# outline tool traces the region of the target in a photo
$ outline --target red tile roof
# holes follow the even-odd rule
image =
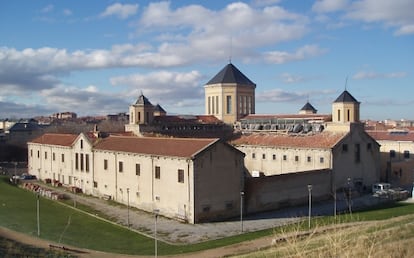
[[[251,114],[241,118],[244,120],[265,119],[278,119],[276,118],[283,119],[299,119],[312,120],[316,120],[331,121],[332,119],[332,115],[326,114],[280,114],[276,115],[270,114]]]
[[[414,140],[414,131],[396,131],[392,132],[388,131],[367,131],[368,134],[373,138],[378,141],[380,140],[397,141],[409,141],[413,142]]]
[[[41,136],[36,138],[29,142],[31,143],[35,143],[51,145],[69,146],[73,146],[72,145],[79,135],[75,134],[58,134],[46,133]]]
[[[231,142],[234,145],[254,145],[263,146],[286,147],[313,148],[332,148],[347,134],[345,133],[322,132],[322,133],[311,135],[290,135],[270,134],[262,133],[264,134],[256,133],[258,134],[243,135],[239,138]]]
[[[94,149],[101,150],[105,150],[125,152],[145,154],[165,156],[184,157],[188,158],[192,157],[199,152],[219,140],[217,139],[206,139],[184,138],[166,138],[144,137],[109,136],[97,142]]]
[[[181,123],[186,124],[190,123],[201,124],[222,124],[222,121],[212,115],[178,115],[176,116],[155,116],[154,119],[154,123]]]

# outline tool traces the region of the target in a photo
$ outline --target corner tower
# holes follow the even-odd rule
[[[205,114],[215,116],[219,119],[228,124],[232,124],[248,114],[255,114],[255,92],[256,84],[254,83],[241,72],[231,63],[229,63],[204,86],[205,92]]]
[[[352,123],[359,122],[360,118],[360,102],[359,102],[346,90],[333,102],[332,107],[332,122],[337,123]]]

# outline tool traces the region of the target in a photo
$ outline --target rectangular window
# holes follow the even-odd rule
[[[184,170],[182,169],[178,169],[178,182],[180,183],[184,183]]]
[[[214,96],[211,97],[212,101],[212,114],[215,114],[215,100],[214,102],[215,98]]]
[[[372,148],[372,144],[371,143],[367,143],[367,149],[369,152]]]
[[[219,114],[219,100],[217,95],[216,98],[216,114]]]
[[[232,112],[232,100],[231,96],[226,96],[226,104],[227,104],[226,108],[226,112],[227,114],[231,114]]]
[[[283,160],[286,161],[287,159],[287,155],[283,155]]]
[[[360,154],[361,156],[360,148],[360,144],[355,144],[355,162],[358,163],[359,163],[361,159]]]
[[[40,151],[37,151],[37,157],[40,158]]]
[[[342,147],[342,152],[347,152],[348,150],[348,145],[347,144],[343,144]]]
[[[390,158],[395,158],[396,154],[395,150],[390,150]]]
[[[63,163],[65,161],[64,154],[61,154],[61,162]]]
[[[266,159],[266,154],[262,154],[262,159]]]
[[[252,158],[255,159],[256,157],[255,153],[252,153]]]
[[[307,158],[307,162],[311,162],[311,156],[308,156]]]
[[[79,170],[79,155],[77,152],[75,155],[75,169],[78,170]]]
[[[84,155],[82,152],[80,155],[80,170],[83,171],[84,169]]]
[[[30,157],[34,156],[33,155],[33,150],[31,148],[30,153]]]
[[[85,154],[85,168],[86,172],[89,172],[89,154]]]
[[[404,159],[409,159],[410,157],[410,152],[407,150],[405,150],[404,153]]]
[[[136,163],[136,175],[139,176],[140,176],[140,164],[138,163]]]
[[[322,157],[320,157],[320,163],[324,163],[324,158]]]
[[[123,172],[123,162],[121,161],[119,161],[118,166],[118,170],[119,172]]]
[[[299,160],[299,156],[295,156],[295,162],[298,162]]]
[[[239,114],[240,114],[244,113],[242,112],[243,110],[242,99],[243,99],[241,95],[239,98]]]
[[[272,156],[273,161],[274,160],[276,160],[276,155],[274,153]]]
[[[83,149],[83,140],[80,140],[80,148]]]
[[[208,102],[208,114],[211,115],[211,98],[209,95],[208,99],[207,104]]]
[[[95,181],[93,182],[94,188],[97,188],[98,187],[98,183]]]
[[[104,159],[104,170],[107,170],[108,168],[108,160],[106,159]]]
[[[44,155],[45,159],[47,159],[47,153],[46,151]]]
[[[156,179],[160,179],[160,167],[159,166],[155,166],[155,177]]]
[[[52,160],[55,161],[55,153],[53,151],[52,156]]]

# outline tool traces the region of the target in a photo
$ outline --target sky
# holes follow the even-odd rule
[[[25,118],[50,115],[57,112],[75,112],[79,116],[92,116],[128,112],[128,108],[142,92],[154,105],[159,104],[170,114],[204,114],[204,85],[230,62],[256,84],[256,114],[296,114],[308,100],[322,115],[331,113],[331,103],[346,89],[361,103],[361,119],[383,120],[388,119],[401,119],[414,120],[414,1],[410,0],[310,0],[300,1],[278,0],[223,1],[122,1],[100,0],[76,1],[71,0],[47,1],[6,0],[0,2],[0,118]]]

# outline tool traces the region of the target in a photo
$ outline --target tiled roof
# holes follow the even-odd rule
[[[46,133],[41,136],[36,138],[31,141],[30,142],[30,143],[34,143],[52,145],[68,146],[72,146],[72,145],[79,135],[75,134],[58,134]]]
[[[331,148],[335,146],[347,133],[340,133],[324,132],[319,134],[309,135],[289,135],[265,134],[257,134],[243,135],[239,138],[231,142],[234,145],[253,145],[275,147],[281,147],[316,148]]]
[[[407,132],[399,131],[367,131],[368,134],[373,138],[378,141],[384,140],[393,141],[409,141],[414,142],[414,132],[412,131],[405,131]]]
[[[183,138],[167,138],[145,137],[133,137],[111,136],[100,141],[95,145],[95,149],[100,150],[105,150],[125,152],[154,155],[164,156],[183,157],[188,158],[192,157],[210,145],[219,140],[217,139],[205,139]]]
[[[225,83],[232,83],[246,85],[250,85],[255,86],[255,84],[239,70],[231,63],[227,64],[222,70],[211,79],[206,85]]]
[[[338,102],[343,102],[350,103],[348,102],[354,103],[358,103],[358,101],[346,90],[333,102],[337,103]]]
[[[242,118],[243,120],[266,119],[299,119],[312,120],[317,119],[315,120],[331,121],[333,116],[325,114],[282,114],[278,115],[266,114],[251,114]]]
[[[174,116],[158,116],[154,117],[154,122],[157,123],[182,123],[187,124],[185,123],[200,124],[222,124],[222,121],[212,115],[178,115]]]

